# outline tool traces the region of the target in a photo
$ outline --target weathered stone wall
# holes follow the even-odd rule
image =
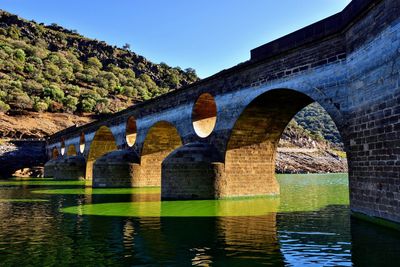
[[[346,118],[347,127],[345,131],[348,149],[351,209],[356,212],[400,222],[400,90],[399,86],[400,54],[400,20],[391,21],[398,17],[400,9],[400,1],[384,1],[373,10],[347,33],[350,48],[355,48],[354,52],[348,56],[347,64],[349,72],[348,81],[349,98],[347,103],[348,107]],[[366,40],[371,34],[379,32],[374,40]],[[390,26],[382,31],[385,24]]]
[[[44,177],[47,178],[53,178],[55,173],[56,159],[52,159],[48,161],[47,161],[44,166]]]
[[[349,159],[350,189],[351,207],[353,211],[396,221],[400,221],[400,204],[399,199],[400,193],[399,142],[399,111],[400,97],[398,84],[399,54],[398,50],[399,44],[399,25],[394,23],[392,28],[388,29],[369,45],[358,50],[352,55],[351,60],[352,73],[350,86],[351,90],[365,90],[365,95],[354,95],[349,104],[349,126],[348,130],[349,140]],[[359,25],[354,26],[361,32],[366,29],[373,30],[368,23],[386,16],[376,16],[383,13],[387,16],[388,10],[384,11],[385,6],[381,5],[379,9],[379,13],[373,12],[374,16]],[[360,70],[358,65],[365,67]],[[349,36],[356,40],[355,36]]]
[[[82,156],[69,156],[65,158],[60,158],[53,160],[55,163],[53,167],[53,176],[55,179],[62,180],[83,180],[85,177],[86,162],[84,157]],[[51,173],[51,167],[53,166],[46,166],[48,167]]]
[[[130,150],[117,150],[108,153],[97,159],[94,164],[93,171],[93,187],[134,187],[139,186],[135,182],[135,176],[138,175],[139,167],[139,159],[135,152]]]
[[[162,166],[161,195],[162,199],[218,199],[220,196],[220,191],[225,187],[222,180],[224,169],[223,159],[215,148],[208,144],[204,143],[191,143],[177,149],[172,153],[163,161]]]

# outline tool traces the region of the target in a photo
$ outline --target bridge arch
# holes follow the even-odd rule
[[[67,156],[76,156],[77,154],[76,148],[74,144],[72,144],[68,146],[67,152]]]
[[[118,149],[116,143],[115,137],[109,128],[105,126],[101,126],[96,132],[93,139],[90,144],[89,151],[87,159],[86,168],[86,177],[85,177],[88,181],[92,181],[93,175],[93,165],[96,159],[107,153]],[[90,185],[90,182],[88,182],[87,185]]]
[[[161,165],[163,160],[174,150],[182,145],[182,140],[178,131],[174,125],[166,121],[159,121],[152,126],[148,131],[141,150],[140,161],[141,168],[140,178],[136,186],[161,186]]]
[[[303,93],[292,89],[275,89],[263,93],[255,98],[246,106],[237,119],[231,131],[226,145],[225,156],[225,169],[223,179],[220,181],[221,185],[220,197],[232,196],[255,195],[270,195],[279,194],[279,185],[275,178],[275,170],[276,152],[280,138],[286,127],[293,117],[301,110],[308,105],[314,102],[314,99]],[[331,117],[335,123],[335,118]]]
[[[51,155],[51,159],[55,159],[58,158],[60,153],[59,152],[57,148],[55,146],[52,150]]]

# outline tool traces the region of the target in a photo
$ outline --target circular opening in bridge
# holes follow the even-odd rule
[[[83,153],[85,148],[85,134],[82,132],[80,136],[80,142],[79,149],[80,153],[84,154]]]
[[[128,145],[128,146],[132,147],[134,144],[136,140],[137,132],[136,119],[132,116],[128,118],[128,119],[126,127],[126,141]]]
[[[193,107],[192,115],[193,125],[195,131],[198,136],[204,138],[210,135],[214,128],[216,123],[217,107],[214,99],[212,95],[208,93],[203,93],[205,94],[200,95]]]
[[[65,153],[65,143],[64,138],[62,138],[61,145],[61,155],[64,155]]]

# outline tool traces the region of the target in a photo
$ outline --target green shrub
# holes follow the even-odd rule
[[[10,102],[9,102],[12,107],[23,110],[30,109],[32,108],[33,102],[30,98],[26,93],[19,90],[15,90],[17,91],[14,91],[9,94]]]
[[[94,111],[97,113],[109,113],[110,111],[108,107],[109,105],[109,103],[108,99],[103,98],[103,99],[98,100],[96,103]]]
[[[54,100],[60,103],[61,103],[64,97],[64,93],[58,86],[54,85],[50,85],[49,87],[44,88],[44,95],[45,97],[49,97],[52,100]]]
[[[14,81],[10,81],[10,86],[16,88],[21,89],[22,87],[22,82],[18,80],[12,80]]]
[[[124,95],[128,97],[137,98],[137,90],[131,86],[125,86],[125,90]]]
[[[97,93],[102,97],[107,97],[109,92],[109,91],[103,88],[97,87],[94,88],[94,89],[96,93]]]
[[[72,68],[63,68],[61,71],[60,76],[61,80],[63,80],[65,82],[71,81],[75,79],[75,78]]]
[[[4,113],[8,111],[10,108],[10,106],[2,101],[0,99],[0,112]]]
[[[94,100],[96,101],[102,98],[101,97],[95,90],[85,89],[87,90],[83,90],[85,91],[81,93],[81,97],[84,99],[89,99],[89,98]]]
[[[20,30],[17,26],[13,25],[8,28],[8,36],[9,36],[13,39],[19,39],[21,32],[20,34]]]
[[[122,71],[124,76],[129,79],[130,77],[130,79],[134,79],[136,77],[135,72],[131,69],[123,69]]]
[[[81,92],[81,90],[79,86],[68,84],[65,88],[64,92],[65,91],[68,94],[72,96],[79,97]]]
[[[14,51],[10,46],[1,44],[0,47],[6,54],[10,56],[13,55]]]
[[[33,109],[37,112],[43,112],[48,110],[49,106],[50,105],[43,100],[36,100],[35,102],[34,100]]]
[[[58,66],[53,63],[49,62],[46,62],[45,64],[45,68],[43,73],[46,79],[53,81],[57,81],[57,83],[60,79],[59,76],[61,75],[61,71]]]
[[[97,76],[96,81],[99,87],[101,87],[110,91],[112,91],[119,85],[119,81],[115,74],[110,72],[105,72],[103,71]]]
[[[82,99],[81,104],[81,108],[83,112],[91,112],[93,111],[96,104],[96,100],[95,100],[91,98],[84,98],[86,99]]]
[[[122,86],[116,86],[114,90],[115,93],[118,94],[124,94],[125,90],[126,89]]]
[[[42,66],[43,64],[43,63],[42,59],[36,56],[33,56],[29,57],[25,60],[28,62],[37,66]]]
[[[90,68],[94,68],[99,70],[102,69],[103,66],[101,62],[95,57],[90,57],[87,62],[87,63]]]
[[[63,103],[64,101],[64,106],[67,112],[72,113],[77,110],[78,100],[79,99],[73,96],[69,95],[65,97]]]
[[[1,90],[0,91],[0,100],[5,100],[7,95],[7,93]]]
[[[4,35],[3,36],[8,34],[6,29],[4,28],[0,28],[0,35]]]
[[[16,60],[21,62],[25,62],[26,56],[25,52],[21,49],[16,49],[14,52],[14,56]]]
[[[24,72],[25,72],[29,74],[34,73],[36,70],[35,66],[33,64],[29,64],[29,63],[25,65]]]
[[[40,95],[43,91],[43,85],[39,83],[34,80],[27,80],[22,83],[22,85],[23,91],[27,92],[30,95]]]

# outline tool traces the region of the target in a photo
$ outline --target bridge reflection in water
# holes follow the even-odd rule
[[[397,264],[400,259],[400,234],[349,218],[347,175],[291,175],[278,177],[281,187],[281,196],[277,198],[246,198],[219,200],[189,201],[160,201],[160,188],[95,189],[82,187],[82,182],[71,183],[61,186],[53,181],[44,181],[37,185],[38,181],[0,183],[0,192],[3,198],[0,202],[0,239],[0,260],[5,266],[50,265],[62,262],[67,265],[96,266],[103,264],[116,266],[137,265],[151,265],[254,266],[267,264],[277,266],[288,264],[315,264],[327,266],[345,266],[354,263],[362,265],[368,263]]]

